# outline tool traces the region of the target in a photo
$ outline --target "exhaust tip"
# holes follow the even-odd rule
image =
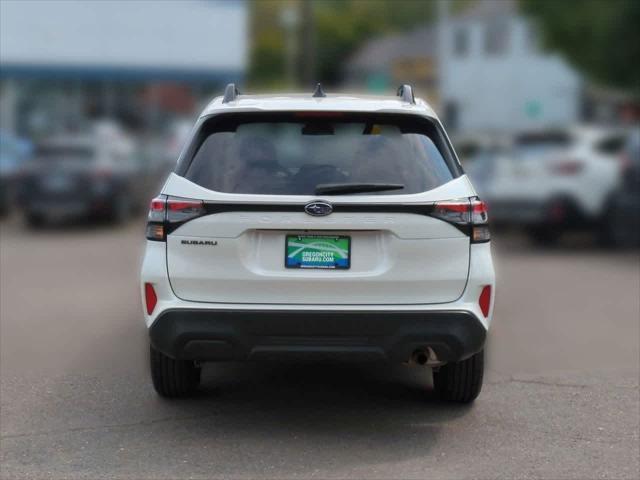
[[[425,350],[416,350],[412,355],[412,360],[413,362],[418,364],[419,365],[426,365],[429,359],[429,352]]]

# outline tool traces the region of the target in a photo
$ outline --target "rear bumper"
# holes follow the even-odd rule
[[[259,360],[297,357],[314,358],[326,358],[363,361],[374,360],[407,361],[415,350],[431,348],[439,360],[445,362],[462,360],[481,350],[486,340],[486,329],[474,313],[462,310],[406,311],[352,311],[230,310],[176,309],[162,312],[148,330],[153,347],[173,358],[207,361],[244,360]]]
[[[559,197],[542,200],[504,199],[489,199],[488,202],[490,210],[491,220],[495,225],[518,225],[529,226],[548,225],[579,226],[589,224],[589,218],[573,199],[565,197]]]
[[[110,181],[96,182],[85,180],[75,182],[73,187],[59,191],[50,191],[40,185],[40,180],[32,179],[22,187],[22,194],[21,205],[26,212],[47,217],[77,217],[109,210],[115,197],[121,192],[116,185]]]
[[[92,210],[92,201],[89,199],[84,199],[80,200],[66,201],[56,200],[49,202],[43,202],[41,201],[28,203],[24,208],[28,213],[41,215],[47,217],[75,217],[89,214]]]

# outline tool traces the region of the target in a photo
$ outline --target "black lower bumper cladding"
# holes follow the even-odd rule
[[[487,331],[474,314],[466,311],[439,311],[419,312],[397,311],[341,311],[241,310],[177,309],[163,312],[152,325],[149,332],[152,346],[172,358],[208,361],[264,360],[297,357],[364,361],[375,360],[405,361],[417,350],[431,348],[441,361],[459,361],[483,349]]]

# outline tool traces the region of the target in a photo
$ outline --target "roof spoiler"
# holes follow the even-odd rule
[[[234,83],[230,83],[226,86],[225,90],[224,95],[222,102],[223,104],[235,101],[240,94],[240,92]]]
[[[411,86],[407,84],[403,84],[398,88],[397,93],[397,97],[401,97],[402,101],[412,104],[416,104],[415,99],[413,92],[413,90]]]

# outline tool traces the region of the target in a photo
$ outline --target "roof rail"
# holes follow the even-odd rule
[[[317,83],[317,84],[313,93],[312,97],[315,98],[322,98],[326,97],[326,95],[322,88],[321,83]]]
[[[397,96],[402,98],[403,101],[412,104],[416,104],[415,99],[412,88],[411,86],[407,84],[403,84],[398,88],[397,92]]]
[[[234,83],[230,83],[226,86],[222,103],[228,103],[236,100],[240,93],[238,89],[235,85]]]

